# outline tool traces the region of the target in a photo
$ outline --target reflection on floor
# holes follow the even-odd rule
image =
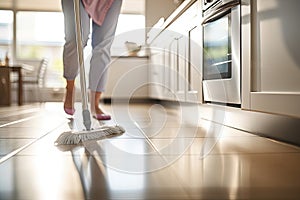
[[[154,104],[117,104],[105,105],[105,110],[113,115],[113,120],[106,122],[93,121],[93,126],[118,123],[126,129],[126,133],[117,137],[96,141],[90,141],[78,146],[55,146],[54,142],[61,133],[73,129],[78,130],[83,129],[80,104],[76,104],[76,115],[71,120],[62,112],[62,103],[46,103],[16,107],[0,107],[0,199],[131,199],[283,199],[300,199],[300,148],[260,137],[201,119],[201,113],[197,113],[197,108],[191,105],[165,106]]]

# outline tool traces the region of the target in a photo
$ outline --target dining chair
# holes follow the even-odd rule
[[[44,86],[46,70],[48,66],[48,59],[44,58],[40,61],[40,62],[37,72],[36,76],[31,78],[24,78],[23,83],[24,84],[32,84],[36,85],[40,88],[42,88]]]
[[[36,93],[35,97],[37,98],[39,102],[42,102],[41,94],[41,90],[44,86],[45,82],[45,78],[46,72],[48,65],[49,62],[47,58],[43,58],[38,66],[35,76],[26,76],[26,74],[23,78],[23,80],[22,82],[25,89],[26,86],[30,86],[29,89],[30,90],[32,91],[32,94]],[[13,83],[15,82],[17,81],[13,81]]]
[[[36,86],[37,92],[38,101],[41,102],[42,102],[41,93],[41,89],[44,87],[45,83],[45,78],[46,72],[48,65],[48,59],[44,58],[40,61],[40,64],[35,78],[31,79],[26,79],[24,78],[23,84],[24,84],[26,88],[26,85],[32,85]]]

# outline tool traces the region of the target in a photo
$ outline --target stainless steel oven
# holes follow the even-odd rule
[[[204,100],[207,102],[212,102],[239,105],[241,104],[241,74],[240,45],[240,34],[241,30],[240,19],[240,0],[203,0],[203,20],[202,24],[203,28],[203,88]]]

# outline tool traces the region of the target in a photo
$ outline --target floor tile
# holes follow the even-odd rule
[[[206,200],[211,199],[300,199],[299,189],[300,185],[300,147],[289,145],[204,120],[199,120],[195,114],[188,116],[189,112],[194,112],[192,106],[188,106],[182,110],[175,106],[164,106],[156,104],[123,104],[103,105],[104,110],[113,115],[113,119],[108,121],[99,121],[92,119],[92,128],[98,128],[103,125],[113,125],[118,124],[124,127],[126,132],[120,136],[94,141],[87,141],[79,145],[64,145],[56,146],[55,142],[59,135],[66,131],[84,130],[84,126],[82,120],[80,103],[75,103],[76,111],[75,117],[71,118],[62,111],[62,103],[47,103],[41,104],[0,108],[0,158],[18,149],[22,148],[20,152],[0,163],[0,199],[18,200],[31,199],[101,199],[125,200],[132,199],[138,200],[149,199],[153,200],[184,199]]]
[[[300,197],[298,189],[300,185],[300,172],[298,167],[300,160],[300,153],[275,153],[273,154],[258,154],[236,155],[210,155],[202,159],[197,156],[190,156],[184,155],[179,158],[166,156],[165,159],[172,163],[171,167],[177,173],[177,177],[185,188],[191,199],[296,199]]]
[[[37,138],[45,134],[49,131],[50,127],[33,128],[29,127],[5,127],[0,129],[0,138],[3,139],[14,139],[12,138],[18,139],[33,138]]]
[[[34,140],[32,139],[4,139],[6,140],[0,139],[0,158],[1,158],[10,153],[28,144]]]
[[[4,163],[0,164],[0,177],[1,175],[0,184],[0,193],[1,199],[12,199],[16,200],[27,199],[84,199],[84,194],[79,176],[75,167],[71,156],[15,156]]]
[[[205,156],[211,154],[250,154],[273,153],[285,153],[300,152],[299,148],[281,144],[273,141],[258,137],[224,137],[222,138],[186,138],[164,139],[160,139],[152,138],[151,141],[154,147],[158,150],[160,154],[165,155],[178,155],[182,154],[197,155]]]
[[[200,128],[202,127],[180,127],[176,128],[172,127],[160,127],[156,126],[158,127],[145,128],[141,128],[141,130],[147,137],[152,138],[183,138],[187,137],[191,138],[200,137],[205,137],[205,132]]]
[[[0,172],[1,176],[0,185],[6,185],[0,188],[0,195],[9,199],[42,199],[50,197],[54,199],[144,199],[148,199],[149,195],[154,199],[185,199],[187,196],[181,185],[171,171],[166,169],[162,170],[158,170],[154,173],[149,173],[145,171],[142,173],[134,173],[130,171],[121,171],[105,165],[99,162],[97,157],[93,156],[56,156],[47,157],[41,156],[17,156],[0,166]],[[31,180],[30,185],[26,180]],[[146,159],[144,165],[148,165]],[[17,191],[22,192],[21,196]],[[130,164],[130,162],[125,162],[125,164]],[[17,185],[13,184],[17,181]]]

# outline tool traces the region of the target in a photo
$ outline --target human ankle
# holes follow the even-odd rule
[[[74,99],[73,101],[74,95],[73,90],[67,90],[66,93],[64,103],[64,107],[67,108],[73,108],[74,106]]]
[[[97,114],[101,114],[103,113],[101,109],[99,108],[99,104],[101,96],[102,93],[100,92],[90,91],[90,92],[91,108],[92,112]]]

